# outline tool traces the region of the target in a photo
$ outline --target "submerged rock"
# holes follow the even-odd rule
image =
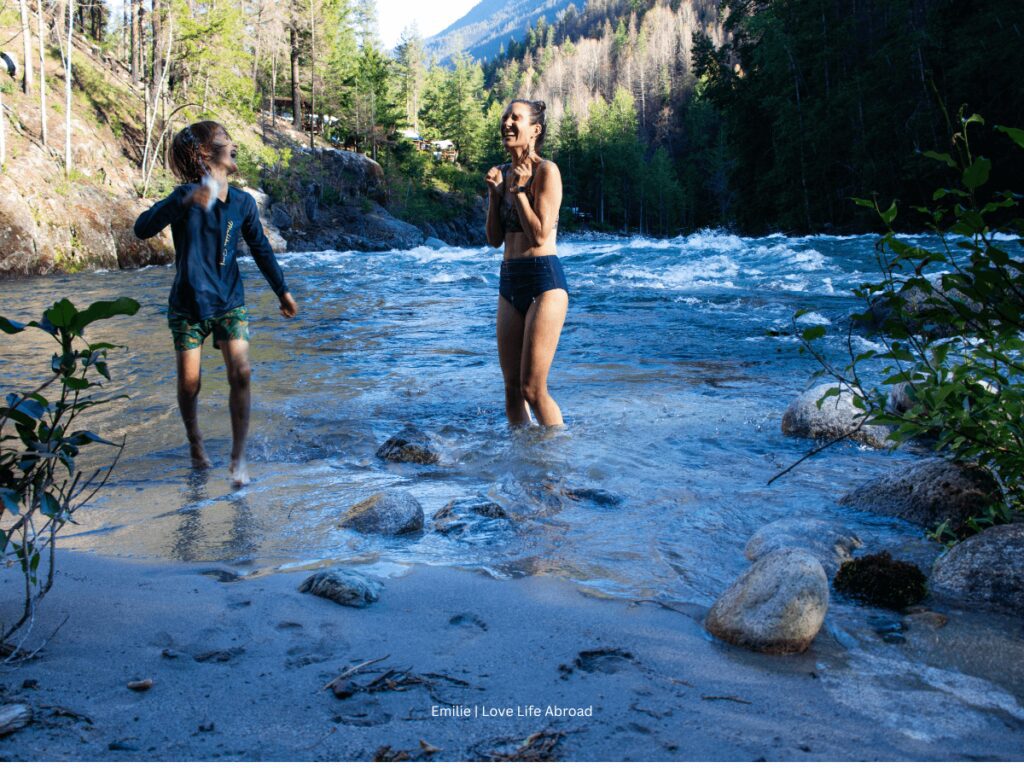
[[[961,465],[938,457],[921,461],[909,467],[902,467],[863,484],[842,497],[839,504],[878,514],[894,515],[929,528],[948,520],[953,530],[958,530],[970,516],[980,514],[987,506],[998,501],[1001,495],[997,484],[989,472],[976,465]]]
[[[436,446],[428,435],[414,426],[407,426],[384,442],[375,453],[377,457],[388,461],[427,464],[436,464],[441,456]]]
[[[383,584],[373,577],[342,569],[320,570],[308,578],[299,587],[300,592],[313,594],[346,606],[357,607],[364,607],[378,600]]]
[[[930,584],[933,591],[942,593],[967,601],[977,601],[995,607],[1024,612],[1024,523],[1013,523],[994,526],[959,543],[934,562]]]
[[[870,301],[867,311],[855,320],[856,326],[869,333],[881,333],[887,324],[898,319],[902,327],[911,333],[933,338],[939,338],[954,335],[958,332],[955,326],[947,321],[947,316],[956,312],[949,304],[950,300],[965,303],[971,312],[978,312],[981,306],[956,289],[946,289],[942,287],[941,278],[933,278],[930,282],[932,288],[930,292],[918,285],[906,285],[901,288],[898,295],[902,307],[888,297],[880,295]]]
[[[842,563],[851,559],[853,550],[862,546],[863,542],[856,534],[846,528],[823,520],[811,518],[788,518],[777,520],[762,527],[748,540],[744,553],[749,560],[755,561],[772,552],[789,548],[797,548],[807,550],[820,561],[827,574],[834,575]]]
[[[432,516],[435,530],[443,535],[486,534],[510,523],[508,512],[500,505],[482,496],[454,499]]]
[[[350,508],[342,519],[339,525],[352,528],[363,533],[373,533],[389,535],[396,535],[418,531],[423,528],[424,514],[420,503],[410,493],[399,490],[390,490],[375,494]]]
[[[713,605],[705,621],[707,630],[724,641],[765,653],[782,654],[803,652],[810,644],[822,626],[829,605],[829,585],[824,569],[816,557],[803,549],[786,549],[772,552],[757,560]]]
[[[834,585],[837,591],[875,605],[899,610],[918,602],[926,597],[925,576],[916,565],[893,559],[888,550],[880,553],[867,555],[842,564],[834,580]]]
[[[863,425],[853,433],[864,417],[864,412],[853,405],[853,392],[845,386],[838,396],[832,396],[823,401],[819,410],[817,403],[829,389],[841,385],[826,383],[814,387],[802,393],[787,407],[782,420],[782,433],[792,436],[831,440],[847,435],[853,440],[878,448],[891,447],[892,443],[888,440],[889,428],[878,425]]]

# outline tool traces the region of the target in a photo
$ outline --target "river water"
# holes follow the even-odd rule
[[[129,395],[91,423],[99,432],[128,440],[112,480],[63,536],[62,547],[114,555],[225,563],[246,574],[325,563],[355,563],[386,576],[414,562],[479,568],[497,577],[542,573],[559,575],[597,594],[661,599],[707,606],[745,569],[744,543],[760,526],[782,517],[811,516],[839,522],[858,531],[869,552],[886,549],[927,569],[940,550],[914,525],[837,506],[836,500],[853,485],[916,458],[846,443],[814,457],[769,487],[767,480],[815,446],[780,433],[781,413],[816,368],[793,334],[793,312],[812,308],[799,322],[830,323],[824,347],[839,361],[846,343],[846,317],[860,305],[850,289],[878,275],[873,236],[743,238],[717,231],[672,239],[580,238],[558,244],[570,288],[570,309],[548,384],[566,419],[565,430],[510,432],[505,423],[494,327],[500,252],[487,248],[418,249],[383,253],[331,252],[282,254],[280,259],[301,314],[286,321],[251,260],[242,262],[252,320],[253,404],[250,456],[254,485],[233,492],[225,476],[230,436],[223,362],[208,344],[199,414],[216,468],[205,477],[189,472],[184,432],[176,409],[172,344],[164,314],[174,267],[27,279],[0,284],[0,314],[27,321],[64,294],[80,305],[125,294],[143,303],[137,316],[97,325],[93,337],[128,346],[111,352],[112,391]],[[911,658],[1021,696],[1021,621],[944,607],[954,617],[941,639],[910,631],[887,643],[878,628],[900,616],[835,598],[824,642],[902,663]],[[406,489],[420,501],[428,518],[425,533],[396,538],[363,535],[336,525],[341,513],[373,492],[389,488]],[[461,537],[435,533],[429,518],[452,499],[481,495],[512,512],[514,523],[495,522]],[[2,382],[5,391],[27,387],[49,367],[38,332],[3,339]],[[388,464],[374,457],[378,445],[408,422],[434,435],[442,450],[438,466]],[[1000,717],[1023,718],[1024,709],[1006,704]],[[856,352],[875,342],[854,336]],[[877,659],[863,674],[877,674]]]

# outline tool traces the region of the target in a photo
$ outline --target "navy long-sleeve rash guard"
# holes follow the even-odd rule
[[[245,191],[229,186],[226,202],[217,199],[209,212],[198,206],[183,202],[197,184],[183,184],[139,216],[134,226],[135,235],[143,239],[154,236],[170,223],[175,250],[176,275],[170,292],[169,305],[172,311],[187,316],[193,323],[221,315],[244,304],[244,292],[237,261],[238,235],[245,239],[257,265],[278,298],[288,291],[283,274],[264,233],[254,198]]]

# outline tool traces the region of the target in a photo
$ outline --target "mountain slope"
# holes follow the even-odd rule
[[[425,44],[428,55],[435,55],[440,63],[446,63],[461,50],[470,54],[476,59],[491,59],[498,53],[502,44],[507,45],[509,38],[522,39],[528,29],[541,16],[545,16],[547,23],[553,23],[561,12],[571,4],[573,0],[480,0],[468,13],[445,29],[428,39]],[[578,0],[576,8],[582,8],[586,0]]]

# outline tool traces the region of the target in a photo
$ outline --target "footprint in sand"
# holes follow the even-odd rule
[[[478,615],[471,613],[461,613],[451,617],[449,621],[450,625],[462,628],[471,632],[485,632],[489,629],[487,625]]]
[[[575,669],[590,673],[614,674],[627,670],[631,665],[636,663],[635,658],[631,652],[616,648],[601,648],[581,651],[575,659],[573,667],[562,663],[559,667],[561,679],[567,680]]]

